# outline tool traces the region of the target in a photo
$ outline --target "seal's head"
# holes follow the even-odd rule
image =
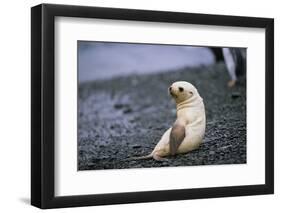
[[[169,92],[174,99],[177,104],[187,100],[191,99],[196,96],[198,96],[198,93],[196,88],[191,84],[185,81],[176,81],[178,82],[174,82],[169,88]]]

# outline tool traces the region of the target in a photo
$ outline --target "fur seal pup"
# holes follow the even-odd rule
[[[164,160],[163,157],[177,154],[182,153],[186,153],[198,148],[202,142],[205,132],[206,123],[205,110],[203,100],[200,96],[196,88],[191,84],[187,82],[183,81],[179,81],[173,83],[168,89],[170,94],[173,98],[175,100],[177,112],[177,118],[172,127],[169,128],[163,135],[158,143],[155,147],[151,154],[144,156],[131,158],[134,159],[144,159],[153,158],[156,160]]]

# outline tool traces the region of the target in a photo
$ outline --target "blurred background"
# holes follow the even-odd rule
[[[220,47],[211,49],[204,47],[199,47],[176,45],[157,45],[141,44],[119,43],[78,41],[78,56],[79,82],[113,78],[117,76],[123,76],[133,74],[146,74],[158,72],[165,72],[186,67],[193,67],[213,64],[216,60],[216,52],[218,56]]]

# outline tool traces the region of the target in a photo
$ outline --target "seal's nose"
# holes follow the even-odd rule
[[[170,92],[172,90],[172,86],[170,86],[169,89]]]

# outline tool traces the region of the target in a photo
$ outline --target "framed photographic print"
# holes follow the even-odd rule
[[[274,20],[269,18],[246,17],[108,8],[43,4],[31,8],[31,77],[32,114],[31,161],[31,204],[40,208],[52,208],[190,199],[249,195],[270,194],[274,191]]]

